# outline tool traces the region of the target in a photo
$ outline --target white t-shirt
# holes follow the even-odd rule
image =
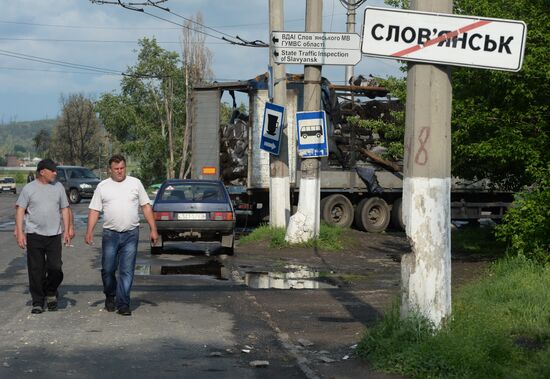
[[[149,198],[140,180],[131,176],[127,176],[122,182],[117,182],[109,178],[100,182],[95,191],[89,206],[90,209],[102,212],[104,221],[103,228],[121,232],[131,230],[139,226],[139,207],[150,203]]]

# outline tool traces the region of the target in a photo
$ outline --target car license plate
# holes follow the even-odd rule
[[[178,220],[206,220],[206,214],[204,213],[179,213],[177,216]]]
[[[9,187],[2,187],[2,191],[8,191],[12,189]]]

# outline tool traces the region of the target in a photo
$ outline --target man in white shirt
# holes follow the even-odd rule
[[[126,161],[122,155],[113,155],[109,161],[109,168],[111,177],[101,182],[96,189],[89,206],[87,230],[85,237],[85,243],[93,245],[93,230],[101,212],[103,212],[102,255],[102,268],[101,272],[104,289],[106,310],[110,312],[117,310],[120,315],[130,316],[130,293],[133,280],[139,237],[139,207],[141,206],[145,218],[150,228],[150,240],[153,245],[157,242],[158,235],[151,205],[147,194],[140,180],[130,176],[126,176]],[[115,274],[118,270],[118,282]]]

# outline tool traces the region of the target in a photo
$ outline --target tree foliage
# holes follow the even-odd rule
[[[123,152],[139,160],[140,177],[147,182],[174,176],[174,169],[179,151],[173,142],[182,137],[182,128],[184,117],[184,86],[181,73],[181,63],[177,53],[162,49],[155,39],[143,38],[138,43],[140,47],[136,64],[128,68],[121,82],[121,94],[104,94],[96,104],[96,108],[107,131],[120,145]]]
[[[453,171],[466,178],[481,177],[488,177],[506,188],[517,190],[523,186],[532,184],[537,178],[533,174],[547,166],[550,156],[549,102],[550,84],[550,64],[547,58],[549,53],[550,39],[548,27],[550,23],[550,3],[546,0],[491,1],[487,0],[462,0],[456,2],[455,12],[481,16],[521,20],[526,22],[528,29],[525,56],[523,68],[517,73],[489,70],[458,68],[453,71]]]
[[[184,175],[188,166],[181,157],[187,156],[185,139],[186,109],[186,102],[188,87],[205,79],[205,75],[210,75],[208,59],[197,59],[198,53],[193,49],[185,52],[194,56],[182,60],[176,52],[168,51],[160,47],[155,39],[144,38],[138,41],[139,47],[137,62],[126,70],[124,78],[120,81],[120,94],[109,93],[102,96],[95,106],[107,131],[120,146],[122,151],[136,159],[139,163],[140,178],[148,183]],[[194,64],[202,66],[202,70],[194,68]],[[192,67],[186,69],[185,62]],[[202,76],[196,79],[193,75]],[[189,80],[188,75],[193,79]]]
[[[33,138],[33,141],[36,153],[41,156],[47,155],[49,148],[51,144],[51,134],[49,130],[45,129],[40,129]]]
[[[550,183],[548,178],[550,173],[550,118],[547,114],[550,110],[550,64],[548,60],[550,41],[550,2],[546,0],[520,0],[512,2],[503,0],[454,0],[454,13],[484,17],[523,20],[527,25],[527,37],[523,68],[517,73],[500,71],[457,67],[452,71],[453,99],[452,130],[452,167],[453,175],[471,179],[488,178],[500,188],[514,190],[527,189],[517,194],[514,206],[505,217],[505,223],[498,228],[498,235],[510,245],[510,252],[548,262],[550,258],[549,247],[550,216],[549,209]],[[408,0],[388,0],[394,6],[408,7]]]
[[[94,105],[91,99],[87,98],[82,94],[72,94],[67,97],[61,95],[62,112],[57,124],[54,129],[53,134],[53,138],[49,140],[56,143],[49,143],[48,155],[61,163],[78,165],[95,166],[99,152],[99,147],[101,143],[101,130],[99,121],[94,111]],[[48,142],[44,132],[39,138],[38,143],[43,144]],[[37,142],[35,135],[35,145]]]

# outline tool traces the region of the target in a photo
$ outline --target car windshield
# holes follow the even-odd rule
[[[70,178],[73,179],[95,179],[96,177],[91,170],[83,168],[79,168],[77,169],[72,169],[71,171]]]
[[[178,183],[176,184],[170,184],[165,187],[160,198],[161,201],[182,202],[222,202],[226,200],[221,186],[215,183]]]
[[[8,183],[15,183],[15,180],[12,178],[2,178],[4,179],[0,179],[1,182]]]

